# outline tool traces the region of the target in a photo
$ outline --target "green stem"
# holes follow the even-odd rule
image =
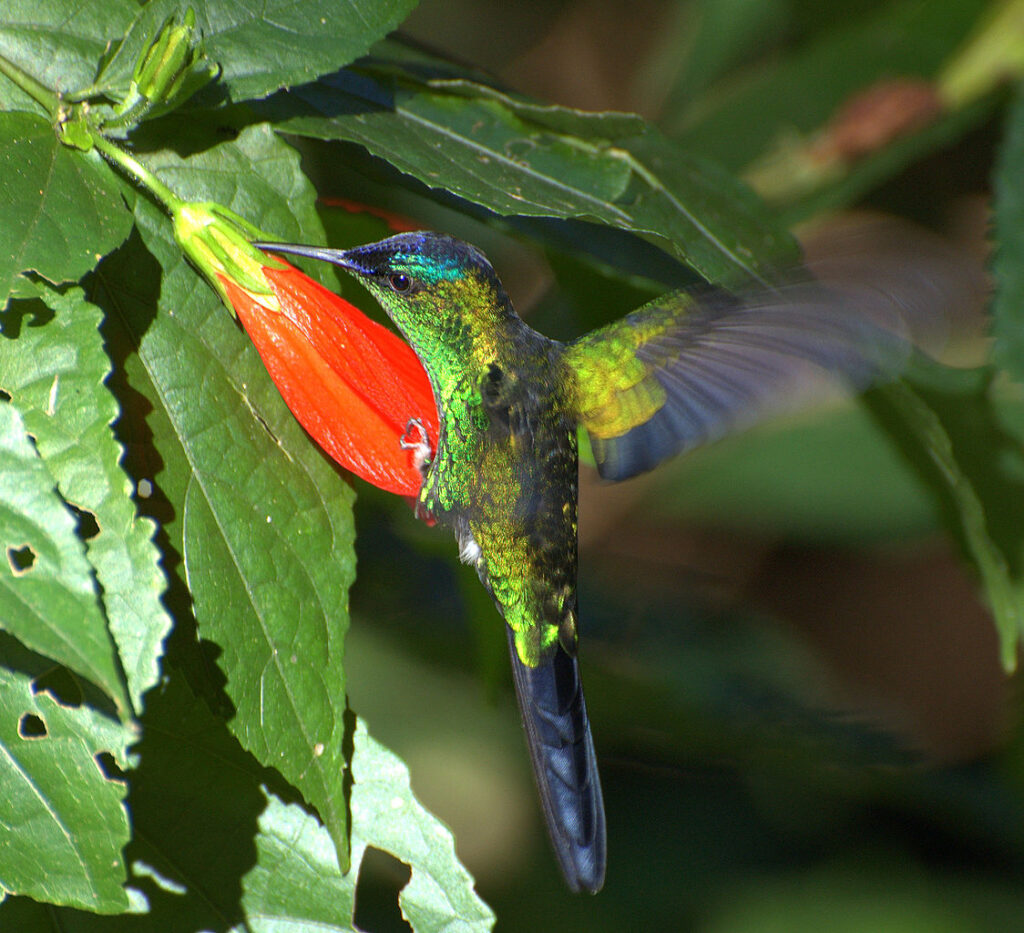
[[[98,133],[93,136],[94,147],[106,158],[127,174],[156,197],[168,212],[173,214],[181,209],[186,203],[141,163],[127,152],[102,135]]]
[[[135,158],[98,132],[91,132],[91,143],[110,161],[153,194],[170,213],[178,210],[185,202],[181,199]],[[0,55],[0,73],[7,77],[33,99],[55,116],[60,104],[59,96],[27,74],[4,57]]]
[[[7,77],[51,114],[56,114],[59,103],[58,95],[53,91],[40,83],[4,57],[0,56],[0,72]]]
[[[1003,0],[1002,4],[994,4],[982,19],[982,24],[937,77],[939,92],[950,108],[958,109],[990,91],[999,84],[1020,77],[1024,70],[1024,0]]]

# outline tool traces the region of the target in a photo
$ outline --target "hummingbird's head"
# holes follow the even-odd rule
[[[350,272],[374,295],[415,349],[426,349],[438,339],[450,343],[462,336],[495,331],[500,321],[512,313],[508,298],[491,264],[476,247],[450,236],[432,232],[401,233],[375,243],[344,250],[267,243],[255,244],[265,249],[326,260]]]
[[[344,251],[336,262],[360,278],[369,286],[409,298],[425,291],[442,290],[450,283],[477,280],[500,287],[495,272],[487,259],[476,247],[448,235],[431,232],[416,232],[399,234],[378,242]]]

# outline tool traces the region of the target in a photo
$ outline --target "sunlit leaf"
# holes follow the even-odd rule
[[[68,706],[48,691],[39,692],[38,679],[52,667],[46,659],[30,654],[7,637],[0,638],[0,778],[5,792],[0,797],[0,891],[26,895],[41,901],[107,914],[123,911],[129,903],[122,887],[125,871],[121,851],[129,836],[128,816],[123,805],[125,786],[111,766],[126,767],[125,749],[135,736],[130,729],[85,706]],[[5,924],[0,905],[0,927]]]
[[[349,0],[342,5],[332,0],[243,0],[191,0],[207,57],[221,67],[219,87],[207,89],[211,96],[222,93],[234,101],[261,97],[281,87],[308,82],[340,68],[368,50],[373,43],[398,26],[407,13],[415,6],[415,0]],[[97,81],[97,86],[107,91],[125,89],[139,54],[169,14],[182,9],[179,0],[154,0],[140,9],[123,42]]]
[[[147,421],[165,468],[150,478],[174,515],[165,527],[182,556],[201,636],[217,647],[218,662],[227,677],[226,691],[235,710],[229,724],[244,746],[294,784],[323,817],[343,855],[347,839],[343,789],[342,724],[345,696],[342,650],[347,621],[347,589],[353,577],[351,491],[299,427],[277,393],[250,342],[212,290],[194,273],[171,236],[169,220],[140,198],[135,215],[151,255],[135,244],[102,269],[96,300],[111,313],[111,342],[139,347],[127,362],[128,378],[151,399],[154,409]],[[186,161],[167,154],[149,160],[165,181],[190,198],[217,200],[258,224],[298,238],[314,236],[317,225],[313,193],[299,169],[296,153],[265,129],[254,128],[239,138]],[[140,293],[132,286],[141,269],[162,283],[159,296]]]
[[[5,480],[0,486],[0,540],[5,548],[0,563],[0,626],[28,648],[72,669],[103,689],[125,713],[129,704],[115,658],[114,646],[101,609],[96,583],[81,540],[77,536],[75,519],[54,487],[54,480],[26,432],[25,426],[13,403],[0,403],[0,472]]]
[[[52,930],[55,924],[84,933],[139,933],[156,930],[225,930],[254,933],[317,930],[333,933],[351,932],[362,857],[368,845],[387,850],[412,866],[412,877],[400,899],[416,933],[490,930],[494,916],[473,890],[473,881],[455,858],[452,834],[412,797],[406,766],[369,736],[364,725],[354,720],[352,811],[353,866],[342,874],[329,833],[302,805],[285,801],[266,784],[274,776],[243,751],[221,722],[183,686],[178,674],[148,704],[137,772],[133,772],[130,802],[137,835],[125,854],[131,871],[128,883],[135,910],[146,910],[143,915],[91,919],[75,912],[45,909],[21,897],[0,906],[0,924],[27,933]]]
[[[99,585],[104,613],[115,641],[135,710],[141,709],[142,694],[158,680],[162,642],[172,622],[160,601],[165,584],[153,538],[155,525],[137,515],[133,500],[134,486],[119,464],[123,453],[110,428],[120,412],[116,401],[104,384],[112,369],[100,331],[101,311],[84,300],[78,288],[62,293],[41,285],[35,302],[15,303],[8,309],[5,332],[18,322],[18,333],[0,341],[0,383],[16,402],[39,451],[65,500],[78,508],[87,523],[86,553]],[[32,323],[32,314],[44,320]]]
[[[131,218],[122,201],[111,171],[96,154],[74,151],[61,144],[48,120],[25,113],[0,113],[0,302],[5,302],[17,273],[30,270],[55,283],[77,280],[94,266],[98,259],[122,242],[131,228]]]
[[[41,84],[58,92],[74,91],[89,84],[95,75],[99,61],[120,39],[138,11],[138,5],[132,0],[110,0],[101,4],[84,4],[76,0],[55,0],[42,4],[28,0],[6,0],[0,9],[0,55],[25,71]],[[42,108],[10,81],[0,79],[0,109],[42,112]]]
[[[412,867],[412,878],[399,896],[403,912],[415,930],[490,930],[495,917],[473,892],[472,879],[456,858],[451,832],[427,812],[412,795],[407,769],[401,760],[371,738],[361,723],[355,731],[353,767],[353,860],[358,859],[369,845],[384,849]]]

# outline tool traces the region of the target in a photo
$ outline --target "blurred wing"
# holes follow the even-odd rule
[[[625,318],[569,344],[566,358],[575,381],[576,414],[587,430],[601,477],[620,481],[650,469],[668,457],[713,440],[770,414],[809,400],[822,389],[826,377],[857,389],[898,373],[909,352],[909,341],[899,334],[903,317],[898,299],[868,285],[832,291],[813,280],[753,295],[735,296],[720,290],[677,292],[651,302]]]

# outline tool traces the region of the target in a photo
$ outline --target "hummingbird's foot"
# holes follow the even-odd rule
[[[425,478],[427,469],[430,464],[433,452],[430,445],[427,432],[423,424],[419,419],[413,418],[408,421],[405,431],[399,442],[401,448],[414,451],[414,465]]]

